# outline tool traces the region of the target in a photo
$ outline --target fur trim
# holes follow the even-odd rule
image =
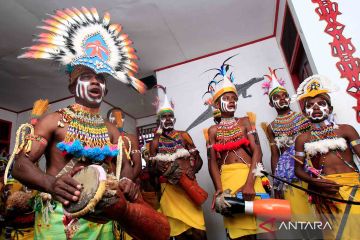
[[[305,146],[305,152],[311,156],[313,156],[319,153],[322,154],[326,154],[331,150],[339,150],[343,151],[347,149],[347,143],[345,139],[343,138],[334,138],[332,139],[325,139],[313,142],[305,143],[304,148]]]
[[[274,139],[278,148],[285,147],[289,147],[294,144],[294,142],[293,138],[285,135],[281,135],[283,136],[275,137],[275,139]]]
[[[163,161],[172,162],[179,158],[185,158],[190,156],[190,154],[188,150],[183,148],[179,149],[177,149],[177,151],[175,153],[171,154],[163,154],[159,153],[155,156],[153,158],[154,160],[159,161]]]

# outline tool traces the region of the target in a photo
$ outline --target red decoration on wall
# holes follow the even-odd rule
[[[345,26],[337,21],[337,16],[342,14],[338,9],[338,3],[332,2],[329,0],[312,0],[313,3],[316,3],[320,6],[315,9],[315,12],[319,15],[320,19],[327,22],[327,25],[325,29],[325,32],[333,37],[333,40],[330,44],[332,53],[332,56],[339,58],[339,60],[336,64],[337,69],[340,71],[342,78],[346,78],[349,82],[347,89],[348,94],[357,99],[357,106],[352,107],[356,112],[356,119],[360,124],[360,83],[359,79],[360,67],[360,59],[353,56],[355,48],[351,41],[351,38],[347,38],[343,35],[343,31]]]

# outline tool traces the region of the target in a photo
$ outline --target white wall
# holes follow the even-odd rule
[[[208,69],[220,66],[225,59],[235,54],[239,54],[228,62],[235,67],[232,70],[236,79],[235,83],[242,83],[254,77],[260,77],[268,73],[268,66],[275,68],[282,67],[286,69],[286,65],[282,57],[275,38],[271,38],[254,44],[209,57],[161,71],[157,73],[158,84],[166,86],[169,97],[173,99],[175,104],[176,129],[183,130],[187,128],[191,122],[206,109],[202,101],[202,96],[207,89],[207,85],[209,81],[214,76],[215,72],[211,72],[203,73]],[[219,214],[210,211],[210,206],[212,197],[214,190],[208,171],[205,142],[203,135],[203,128],[207,128],[213,124],[213,120],[209,119],[193,129],[189,132],[201,154],[204,164],[198,176],[199,183],[209,194],[209,198],[203,206],[209,239],[225,239],[225,233],[222,220]],[[269,122],[276,118],[276,112],[268,104],[268,96],[263,94],[260,82],[252,86],[247,92],[253,96],[250,98],[239,98],[238,107],[236,112],[236,116],[242,116],[247,112],[252,111],[257,114],[257,120],[259,135],[264,156],[263,160],[267,169],[270,169],[270,152],[266,136],[259,126],[262,121]],[[294,94],[294,90],[287,70],[278,70],[278,76],[284,78],[290,94]],[[293,106],[293,110],[298,110],[298,106]]]
[[[151,124],[156,123],[157,117],[156,115],[151,115],[153,116],[150,116],[142,118],[136,119],[136,126],[138,127]]]
[[[315,65],[312,67],[314,72],[328,76],[340,89],[335,93],[331,94],[333,101],[334,109],[339,123],[345,123],[350,124],[356,128],[359,133],[360,129],[359,123],[356,120],[355,111],[351,108],[356,105],[356,99],[347,94],[346,90],[349,80],[340,78],[340,73],[336,67],[339,58],[332,56],[329,43],[332,42],[332,37],[324,32],[326,25],[326,21],[320,21],[315,9],[318,5],[310,1],[298,0],[289,0],[289,6],[293,14],[297,27],[300,32],[300,36],[310,62]],[[357,50],[353,55],[359,57],[360,45],[360,23],[358,20],[360,5],[360,0],[333,1],[338,3],[339,10],[342,14],[337,17],[338,21],[346,26],[343,35],[347,38],[352,38],[352,42]]]
[[[0,119],[11,122],[12,123],[11,130],[11,135],[10,152],[11,152],[14,146],[15,137],[17,126],[16,121],[17,123],[17,114],[13,112],[8,111],[1,109],[0,110]]]

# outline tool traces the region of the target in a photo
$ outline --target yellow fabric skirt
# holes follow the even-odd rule
[[[249,173],[249,168],[246,164],[240,163],[233,163],[235,164],[222,165],[221,174],[221,178],[223,190],[230,189],[233,193],[245,184],[247,177]],[[255,216],[245,215],[237,215],[234,217],[224,217],[224,223],[225,227],[228,231],[229,235],[232,239],[241,237],[247,235],[258,234],[256,233],[262,232],[257,230],[257,224]],[[255,182],[254,187],[256,193],[263,193],[267,192],[264,189],[260,178],[256,178]]]
[[[338,236],[339,227],[342,221],[346,219],[343,231],[342,236],[339,236],[339,239],[360,239],[360,233],[359,229],[360,225],[360,205],[350,205],[350,210],[348,215],[344,215],[347,204],[343,203],[335,203],[340,212],[333,214],[335,221],[331,221],[331,225],[332,229],[331,231],[327,229],[324,232],[324,239],[334,239]],[[325,176],[325,178],[333,181],[341,185],[341,184],[350,185],[348,186],[341,186],[339,192],[336,197],[341,198],[348,201],[354,187],[360,187],[359,174],[355,172],[351,173],[333,174]],[[360,189],[357,190],[352,201],[360,201]]]
[[[308,195],[303,191],[299,189],[295,188],[291,186],[287,186],[286,190],[284,192],[284,199],[289,201],[290,203],[292,216],[291,221],[316,221],[316,214],[314,206],[308,201]],[[292,182],[295,184],[302,187],[307,189],[308,185],[307,183],[303,181],[298,181],[300,182]]]
[[[184,232],[190,228],[195,228],[201,230],[205,230],[205,223],[202,208],[194,204],[181,187],[166,183],[161,184],[162,194],[160,202],[160,207],[159,211],[166,215],[168,219],[171,229],[170,236],[176,236]]]

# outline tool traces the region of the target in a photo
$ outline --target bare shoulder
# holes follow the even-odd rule
[[[39,135],[49,140],[58,127],[58,123],[61,119],[61,114],[57,112],[53,112],[53,113],[46,114],[46,115],[40,118],[37,122],[35,126],[35,134]]]
[[[209,135],[212,134],[216,134],[217,130],[217,125],[212,125],[208,130]]]
[[[306,133],[301,133],[301,134],[297,136],[296,141],[296,142],[300,144],[304,143],[309,139],[311,134],[309,133],[311,132],[304,132]]]
[[[191,137],[189,133],[185,131],[179,131],[181,130],[177,131],[182,135],[180,136]]]
[[[338,130],[337,130],[339,134],[337,135],[344,136],[351,138],[356,138],[358,137],[358,133],[356,129],[352,126],[347,124],[338,124],[339,127]]]
[[[239,125],[244,126],[250,126],[250,121],[248,117],[246,116],[244,117],[236,118],[238,122]]]
[[[45,127],[46,125],[46,128],[56,128],[58,125],[58,121],[62,120],[61,119],[61,114],[57,112],[53,112],[48,114],[47,114],[41,117],[36,124],[37,127]]]
[[[339,127],[338,129],[341,131],[356,131],[356,129],[352,126],[348,124],[338,124],[338,128]]]

